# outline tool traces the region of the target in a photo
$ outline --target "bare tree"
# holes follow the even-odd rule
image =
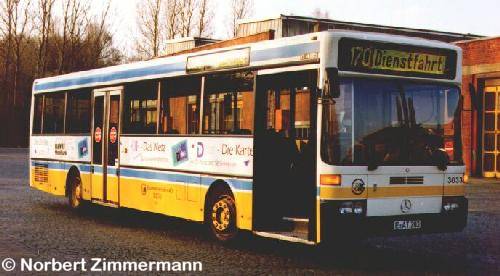
[[[158,56],[163,47],[163,39],[165,35],[165,28],[163,22],[161,22],[161,18],[165,4],[165,0],[146,0],[138,2],[137,7],[138,14],[137,23],[140,36],[137,42],[137,49],[140,55],[148,58]]]
[[[197,19],[196,17],[197,22],[196,29],[198,36],[203,37],[210,37],[213,33],[213,26],[212,24],[214,16],[213,6],[213,2],[209,0],[199,0],[197,3]]]
[[[49,39],[50,35],[53,30],[53,9],[55,0],[39,0],[37,9],[39,13],[37,17],[37,21],[35,25],[38,29],[38,51],[36,67],[37,76],[41,77],[45,76],[47,68],[48,49],[49,45]]]
[[[17,102],[18,89],[19,83],[19,75],[21,71],[22,61],[22,54],[24,49],[27,45],[24,44],[28,30],[29,19],[31,18],[30,9],[30,1],[17,1],[14,10],[13,17],[14,41],[14,63],[15,67],[13,77],[13,90],[12,88],[13,95],[12,104],[15,109]]]
[[[180,0],[179,3],[180,4],[179,11],[179,21],[180,33],[182,37],[189,37],[193,28],[193,18],[195,5],[195,1],[193,0]]]
[[[87,29],[90,19],[89,13],[90,9],[90,1],[66,0],[63,4],[63,13],[62,40],[59,44],[59,52],[60,56],[59,69],[59,74],[74,70],[72,69],[79,66],[74,64],[79,61],[73,58],[80,49],[82,44],[81,42],[86,29]]]
[[[231,11],[229,15],[229,35],[232,37],[236,37],[237,33],[237,21],[241,19],[246,18],[252,15],[253,15],[254,9],[254,5],[253,0],[232,0],[231,7]]]
[[[318,7],[317,9],[316,7],[312,13],[312,16],[316,18],[325,19],[326,19],[330,18],[329,13],[327,10],[322,10],[322,9]]]
[[[14,11],[19,1],[17,0],[6,0],[2,2],[0,13],[1,21],[2,25],[0,29],[3,37],[2,46],[3,70],[2,87],[4,98],[3,103],[10,104],[10,96],[9,92],[11,88],[9,81],[11,77],[12,55],[12,49],[15,29],[14,28]]]
[[[108,1],[107,4],[102,11],[99,17],[90,23],[87,28],[85,36],[85,43],[89,52],[86,56],[89,59],[86,65],[94,68],[99,67],[103,60],[111,58],[112,44],[113,40],[111,35],[108,30],[107,23],[109,13],[111,5],[111,1]]]
[[[165,21],[167,26],[167,39],[172,39],[176,37],[180,32],[179,23],[179,13],[181,6],[180,1],[182,0],[166,0],[167,2],[167,8],[165,14],[164,12],[165,17]]]
[[[4,131],[0,133],[0,145],[16,146],[28,144],[28,130],[31,90],[34,78],[100,67],[119,63],[122,58],[121,53],[113,45],[113,37],[109,29],[108,19],[109,4],[103,9],[101,14],[94,15],[90,13],[90,0],[1,0],[0,4],[0,118],[10,118],[4,122]],[[61,12],[54,12],[58,3],[62,3]],[[11,135],[1,135],[7,132]]]

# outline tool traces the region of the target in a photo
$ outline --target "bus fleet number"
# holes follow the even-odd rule
[[[448,177],[447,180],[448,184],[459,184],[463,183],[463,178],[462,176],[459,176],[455,177]]]

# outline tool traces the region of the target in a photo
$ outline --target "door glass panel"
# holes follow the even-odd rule
[[[494,151],[495,149],[495,134],[491,133],[486,133],[484,136],[484,150],[487,151]]]
[[[494,169],[494,161],[495,155],[490,153],[485,153],[484,156],[484,163],[483,165],[484,171],[488,172],[489,171],[493,171]]]
[[[112,166],[116,166],[116,160],[118,157],[118,146],[119,140],[118,142],[119,120],[119,111],[120,95],[111,95],[110,98],[109,115],[108,146],[108,165]]]
[[[98,165],[102,164],[102,150],[103,144],[102,146],[103,134],[103,123],[104,101],[104,96],[95,97],[94,108],[94,119],[93,142],[93,163]]]
[[[486,113],[485,116],[485,121],[484,126],[486,131],[494,131],[495,129],[495,114],[493,113]]]
[[[483,131],[483,149],[484,153],[483,158],[483,170],[484,176],[490,177],[495,176],[495,172],[500,172],[500,163],[498,159],[500,155],[500,99],[499,86],[489,85],[484,88],[484,111],[483,116],[484,120]]]
[[[484,102],[485,110],[488,111],[493,111],[495,108],[495,93],[485,93],[485,104]]]

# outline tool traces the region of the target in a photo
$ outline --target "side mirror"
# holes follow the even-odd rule
[[[327,98],[329,99],[334,98],[338,98],[340,95],[340,87],[338,73],[338,69],[334,68],[327,68],[326,71],[326,76],[324,86],[322,92],[322,98]]]

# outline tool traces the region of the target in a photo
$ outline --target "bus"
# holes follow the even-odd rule
[[[322,32],[201,51],[35,80],[33,87],[30,146],[30,186],[50,194],[68,197],[70,208],[78,208],[90,203],[141,210],[203,223],[216,240],[231,241],[244,230],[266,237],[313,244],[354,237],[461,231],[466,225],[468,204],[465,194],[465,180],[461,138],[461,50],[456,46],[436,41],[384,34],[337,30]]]

